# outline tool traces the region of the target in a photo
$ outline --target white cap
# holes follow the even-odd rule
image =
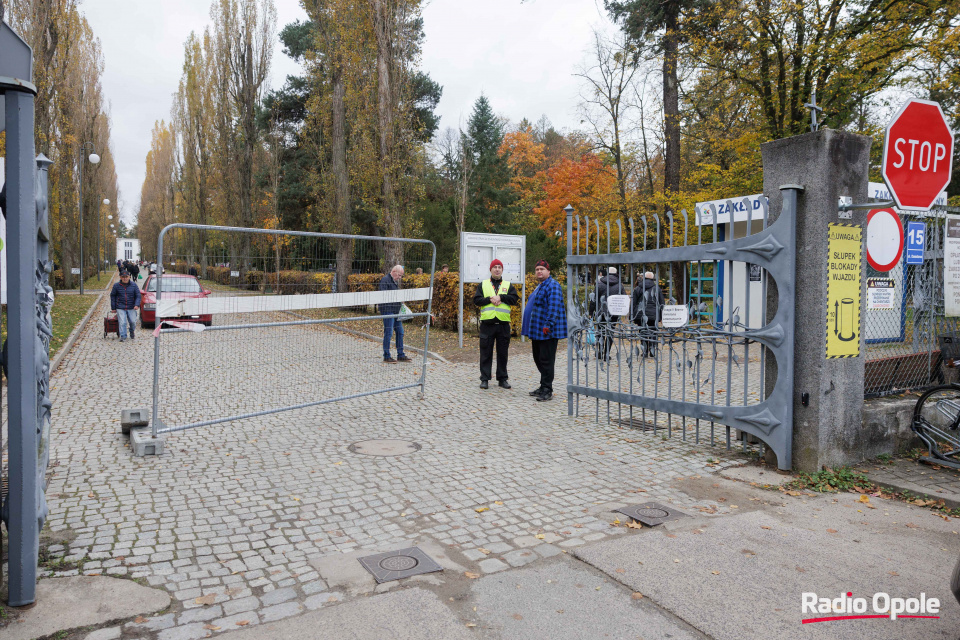
[[[609,267],[608,272],[610,274],[616,274],[617,272],[617,268],[615,267]]]

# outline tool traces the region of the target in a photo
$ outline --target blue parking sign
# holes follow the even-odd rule
[[[911,265],[923,264],[923,256],[925,237],[925,223],[910,221],[908,224],[906,242],[906,264]]]

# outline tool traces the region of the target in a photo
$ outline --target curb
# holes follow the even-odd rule
[[[112,275],[107,287],[99,295],[97,299],[91,306],[87,313],[70,334],[52,361],[50,367],[50,375],[52,376],[56,371],[64,358],[70,351],[74,345],[80,334],[85,328],[91,317],[102,301],[104,296],[108,293],[110,284],[114,283]]]
[[[871,480],[873,483],[880,487],[898,492],[909,492],[925,498],[926,499],[943,501],[944,505],[951,509],[960,509],[960,499],[955,499],[951,497],[940,496],[934,493],[932,494],[926,489],[918,485],[908,486],[904,484],[896,484],[888,482]],[[867,474],[868,479],[870,474]]]

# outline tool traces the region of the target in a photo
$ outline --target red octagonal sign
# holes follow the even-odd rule
[[[912,99],[900,108],[887,127],[883,151],[882,175],[898,207],[905,209],[929,210],[937,197],[949,183],[952,171],[953,145],[953,136],[938,102]]]

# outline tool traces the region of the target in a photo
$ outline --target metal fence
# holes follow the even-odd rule
[[[142,322],[163,322],[163,328],[155,330],[152,431],[155,435],[381,393],[425,386],[435,252],[433,242],[422,240],[178,224],[165,227],[158,240],[156,273],[144,281]],[[413,345],[409,362],[385,363],[381,344],[386,323],[403,318],[405,345]],[[406,273],[398,290],[381,290],[380,283],[394,265],[402,265]],[[391,356],[398,357],[395,333],[390,345]]]
[[[960,319],[945,317],[944,294],[944,236],[947,213],[960,213],[960,207],[939,207],[923,213],[901,211],[899,215],[906,235],[911,222],[923,223],[923,264],[908,264],[906,251],[897,266],[887,273],[877,272],[864,260],[867,303],[863,318],[866,352],[864,396],[875,397],[934,386],[943,382],[943,360],[940,350],[940,337],[960,332]]]
[[[776,221],[768,225],[767,210],[729,226],[725,240],[714,209],[711,224],[696,219],[692,228],[686,212],[645,217],[639,230],[630,219],[626,234],[620,222],[613,234],[609,225],[568,213],[568,324],[572,327],[568,341],[568,401],[570,414],[588,413],[657,435],[716,444],[719,437],[727,448],[738,438],[745,449],[761,441],[776,453],[781,468],[791,467],[795,254],[795,212],[798,187],[784,187],[783,208]],[[618,316],[609,309],[610,268],[624,275],[623,286],[631,295],[628,313]],[[646,310],[644,274],[650,271],[665,299],[658,301],[655,319]],[[768,284],[774,285],[776,309],[767,310]]]

